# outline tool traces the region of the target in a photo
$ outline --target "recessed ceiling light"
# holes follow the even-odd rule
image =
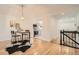
[[[64,12],[62,12],[61,15],[64,15]]]

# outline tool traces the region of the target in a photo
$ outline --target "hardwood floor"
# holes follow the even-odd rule
[[[37,39],[33,39],[33,42],[31,47],[24,52],[18,51],[11,54],[12,55],[76,55],[74,54],[78,55],[79,53],[79,49],[72,48],[65,46],[60,45],[57,43],[53,42],[49,42]],[[7,53],[6,49],[9,45],[10,47],[11,45],[10,41],[0,41],[0,55],[8,55],[8,51]]]

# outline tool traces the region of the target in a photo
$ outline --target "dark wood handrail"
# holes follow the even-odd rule
[[[60,32],[64,33],[62,32],[67,33],[75,33],[79,34],[79,32],[77,31],[64,31],[64,30]]]

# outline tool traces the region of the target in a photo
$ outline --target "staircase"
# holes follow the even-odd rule
[[[75,31],[67,31],[61,30],[60,33],[60,45],[68,46],[74,48],[79,48],[79,42],[78,38],[79,32]]]

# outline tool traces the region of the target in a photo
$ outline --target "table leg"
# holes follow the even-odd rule
[[[22,35],[22,42],[23,40],[23,33]]]

